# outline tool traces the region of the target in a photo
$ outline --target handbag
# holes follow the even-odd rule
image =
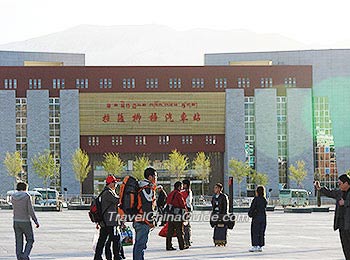
[[[168,222],[167,222],[160,231],[158,235],[162,237],[166,237],[167,236],[168,228],[169,225]],[[174,229],[173,237],[176,237],[176,232]]]
[[[133,233],[130,227],[128,226],[124,226],[120,228],[122,229],[121,230],[120,234],[121,238],[121,242],[122,246],[129,246],[133,245]]]

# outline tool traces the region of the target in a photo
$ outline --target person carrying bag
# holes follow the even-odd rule
[[[186,211],[186,204],[180,192],[182,188],[182,183],[178,181],[174,185],[174,190],[169,194],[167,198],[166,215],[168,222],[168,230],[166,240],[166,250],[176,250],[172,245],[172,237],[175,230],[178,241],[179,245],[179,249],[182,250],[186,249],[189,247],[184,245],[184,236],[183,219],[183,215]]]

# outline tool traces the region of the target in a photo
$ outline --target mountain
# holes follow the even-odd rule
[[[259,34],[246,30],[230,30],[224,31],[205,29],[198,29],[183,31],[179,31],[166,26],[156,25],[118,26],[109,26],[81,25],[63,31],[23,41],[0,45],[0,50],[58,52],[86,53],[86,65],[123,65],[127,66],[140,65],[204,65],[204,53],[214,53],[256,51],[271,51],[284,50],[307,49],[309,46],[278,34]]]

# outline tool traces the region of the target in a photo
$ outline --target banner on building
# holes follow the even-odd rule
[[[186,134],[224,134],[225,130],[225,93],[183,93],[165,93],[156,92],[152,93],[80,93],[80,135],[158,135],[165,134],[169,135]]]

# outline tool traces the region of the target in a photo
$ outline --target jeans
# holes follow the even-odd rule
[[[94,258],[94,260],[103,260],[102,255],[105,244],[108,237],[112,238],[113,246],[113,250],[114,258],[115,260],[119,260],[120,258],[120,253],[119,255],[120,247],[120,237],[116,226],[109,226],[105,227],[101,227],[100,229],[100,233],[98,241],[96,247]]]
[[[150,228],[148,224],[138,222],[134,222],[133,225],[133,226],[135,230],[135,243],[133,249],[133,260],[144,260],[144,252],[147,247],[148,238],[150,230]]]
[[[105,255],[107,260],[111,260],[113,259],[115,260],[125,258],[123,247],[121,244],[120,234],[118,233],[119,240],[118,242],[120,243],[119,248],[119,252],[117,252],[117,250],[114,245],[115,242],[116,244],[116,239],[113,238],[115,237],[111,237],[109,236],[107,241],[105,245]],[[111,249],[112,241],[113,243],[113,252],[114,258],[113,258]]]
[[[187,247],[191,246],[191,237],[192,231],[190,223],[189,224],[189,221],[187,225],[184,225],[184,242],[185,246],[189,246]]]
[[[31,222],[22,222],[14,221],[13,227],[14,227],[15,236],[16,244],[16,253],[17,259],[29,259],[29,256],[33,246],[34,240],[34,238],[32,226]],[[24,235],[26,239],[26,243],[24,251],[23,250],[23,235]]]

